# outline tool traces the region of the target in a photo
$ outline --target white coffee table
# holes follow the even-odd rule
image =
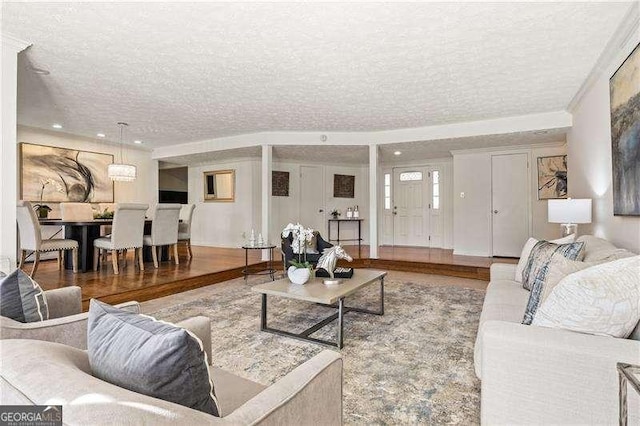
[[[348,312],[355,312],[379,315],[384,315],[384,279],[388,272],[384,271],[361,269],[363,270],[354,270],[353,278],[343,279],[341,284],[335,285],[327,285],[323,283],[324,278],[313,278],[304,285],[297,285],[292,283],[286,278],[252,287],[252,290],[262,294],[261,319],[261,331],[285,336],[341,348],[343,347],[343,324],[344,314]],[[267,296],[274,296],[297,300],[309,303],[321,304],[328,307],[337,308],[337,312],[300,333],[295,333],[270,327],[267,324]],[[379,310],[375,311],[366,309],[345,306],[345,298],[362,288],[379,281],[380,289],[380,295]],[[309,336],[337,319],[338,321],[337,338],[335,342]]]

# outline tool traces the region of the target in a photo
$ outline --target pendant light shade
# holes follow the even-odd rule
[[[108,166],[108,177],[113,181],[130,182],[135,180],[137,176],[137,171],[136,166],[123,163],[123,131],[125,126],[128,126],[128,124],[123,122],[116,123],[120,126],[120,163],[113,163]]]
[[[130,182],[135,180],[137,176],[137,171],[135,165],[123,164],[117,164],[115,163],[108,166],[108,175],[111,180],[116,181]]]

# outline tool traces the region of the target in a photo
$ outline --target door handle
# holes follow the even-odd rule
[[[498,210],[493,210],[494,215],[495,214],[498,214]]]
[[[395,211],[394,210],[393,215],[397,215],[397,212]]]
[[[319,209],[319,213],[323,213],[325,211],[323,209]]]

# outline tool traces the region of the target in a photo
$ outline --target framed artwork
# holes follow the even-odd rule
[[[289,172],[277,171],[272,171],[272,196],[278,196],[289,197]]]
[[[611,121],[613,204],[614,215],[635,216],[640,216],[640,76],[640,49],[638,44],[610,79],[610,107]]]
[[[114,186],[107,173],[108,165],[114,162],[114,155],[101,153],[25,143],[20,143],[20,175],[21,179],[20,198],[29,201],[110,203],[114,202]]]
[[[234,202],[235,198],[235,170],[217,170],[217,171],[203,172],[204,190],[204,201]]]
[[[334,198],[354,198],[355,186],[355,176],[349,175],[344,175],[334,174],[334,189],[333,194]]]
[[[539,157],[537,160],[538,182],[538,200],[567,198],[567,155],[557,156]]]

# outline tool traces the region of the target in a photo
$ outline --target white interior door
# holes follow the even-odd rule
[[[324,181],[322,168],[318,166],[300,166],[300,223],[305,226],[319,231],[322,235],[326,235],[326,225],[324,207]]]
[[[428,171],[423,167],[408,169],[394,169],[393,207],[394,225],[394,245],[415,246],[429,246],[428,236],[429,222],[428,205]]]
[[[493,256],[516,257],[520,255],[522,248],[529,236],[529,185],[528,154],[520,154],[492,155],[492,210]]]

